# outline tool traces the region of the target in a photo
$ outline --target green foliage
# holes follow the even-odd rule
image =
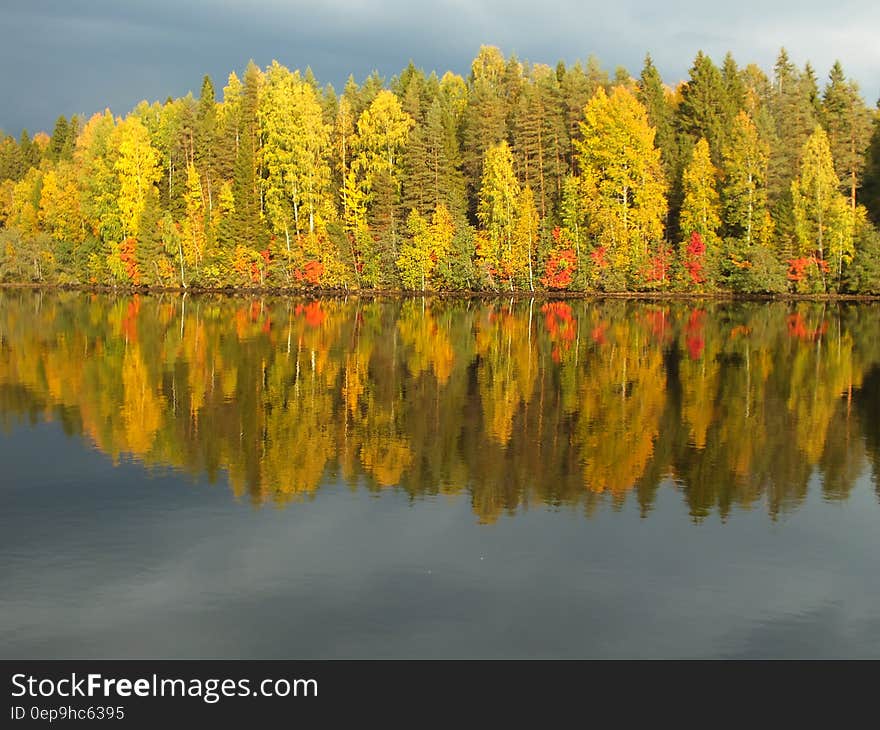
[[[730,238],[724,240],[722,257],[719,267],[724,287],[731,291],[749,294],[776,294],[786,292],[788,288],[787,269],[767,247],[756,245],[750,245],[740,239]]]
[[[769,236],[766,223],[767,201],[767,167],[769,156],[769,147],[761,137],[753,121],[744,111],[735,118],[730,139],[723,152],[723,167],[724,179],[722,198],[724,211],[723,222],[728,236],[742,238],[749,245],[755,242],[766,243]]]
[[[850,293],[880,295],[880,232],[870,226],[862,226],[857,236],[855,244],[855,254],[851,264],[847,268],[844,275],[844,289]]]
[[[846,79],[841,63],[836,61],[829,74],[829,81],[824,90],[820,118],[829,138],[829,144],[837,175],[841,184],[841,189],[855,205],[857,192],[862,183],[862,176],[865,164],[865,152],[870,140],[872,124],[871,114],[859,92],[858,85]]]
[[[873,131],[865,157],[865,165],[863,189],[863,199],[872,223],[880,228],[880,114],[875,111],[874,116]]]
[[[650,56],[647,54],[640,77],[636,94],[639,101],[645,108],[649,122],[656,130],[655,143],[661,152],[661,157],[669,192],[670,208],[674,215],[681,203],[680,174],[682,162],[679,137],[676,130],[675,106],[672,101],[672,92],[664,86],[662,79]]]
[[[688,151],[701,137],[707,139],[715,161],[720,161],[720,152],[726,142],[725,126],[726,96],[724,85],[720,71],[710,58],[701,51],[697,55],[692,66],[689,79],[681,91],[681,102],[677,111],[678,126],[682,136],[683,145]]]

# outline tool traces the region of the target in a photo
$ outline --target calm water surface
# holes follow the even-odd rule
[[[0,657],[625,657],[880,656],[880,586],[875,565],[880,543],[880,306],[794,303],[474,302],[149,297],[0,291]]]

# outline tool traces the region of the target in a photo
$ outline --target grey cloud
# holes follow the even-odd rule
[[[162,0],[118,2],[91,0],[73,3],[54,0],[34,0],[3,9],[4,43],[0,45],[0,63],[6,71],[0,84],[4,104],[0,111],[0,127],[16,134],[23,125],[31,129],[50,127],[57,113],[90,113],[107,106],[122,114],[143,98],[158,99],[198,91],[202,75],[209,72],[219,88],[232,69],[241,69],[250,57],[263,66],[274,58],[291,67],[311,66],[320,80],[341,86],[350,72],[359,80],[375,69],[389,79],[411,59],[420,67],[464,73],[481,42],[495,44],[520,57],[552,64],[561,59],[571,62],[595,53],[609,70],[622,64],[635,74],[649,51],[668,83],[685,78],[693,56],[700,48],[718,59],[729,49],[741,63],[755,62],[769,70],[780,46],[786,46],[796,63],[812,62],[822,80],[836,57],[860,84],[869,103],[880,94],[880,54],[869,33],[880,24],[880,6],[866,1],[835,3],[833,16],[825,3],[787,1],[773,4],[749,0],[721,7],[696,0],[659,4],[642,0],[620,0],[614,3],[585,3],[563,0],[545,8],[526,2],[443,0],[429,4],[335,0],[322,3],[270,0],[259,3],[201,0],[185,3]]]

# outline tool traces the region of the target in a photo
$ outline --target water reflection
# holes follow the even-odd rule
[[[634,498],[647,515],[660,489],[676,489],[693,518],[761,505],[773,517],[800,504],[812,484],[828,499],[845,499],[861,474],[880,473],[880,306],[802,303],[692,303],[389,300],[110,296],[13,290],[0,293],[0,421],[8,426],[21,418],[60,420],[68,433],[81,435],[116,460],[127,454],[150,467],[162,465],[229,482],[234,493],[257,503],[286,504],[340,480],[372,491],[398,487],[411,495],[466,494],[479,521],[487,523],[534,503],[593,511]]]

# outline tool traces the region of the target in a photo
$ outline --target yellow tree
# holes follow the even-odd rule
[[[107,241],[118,240],[122,237],[119,208],[117,202],[119,187],[119,179],[114,169],[110,154],[115,131],[115,120],[108,110],[90,118],[77,138],[74,160],[81,197],[82,211],[86,226],[94,235]],[[88,267],[92,275],[100,274],[98,261],[93,258]]]
[[[139,223],[147,200],[148,188],[157,184],[162,175],[159,154],[152,145],[148,131],[137,117],[131,116],[119,123],[114,131],[114,141],[118,156],[114,166],[119,182],[119,190],[117,200],[124,238],[132,237],[137,239]]]
[[[800,173],[791,185],[797,241],[800,256],[817,256],[820,262],[824,262],[827,252],[835,257],[838,274],[842,271],[843,261],[851,261],[853,254],[853,212],[846,199],[839,191],[840,182],[836,173],[827,134],[822,127],[818,125],[802,149]],[[819,265],[823,275],[823,288],[825,287],[824,266]]]
[[[333,207],[329,197],[330,171],[328,157],[330,146],[330,127],[323,121],[321,107],[313,86],[301,79],[298,72],[293,73],[276,62],[267,70],[265,90],[260,102],[260,115],[265,137],[263,156],[268,175],[265,197],[268,212],[274,228],[285,234],[287,250],[290,255],[290,228],[292,223],[297,236],[306,229],[310,234],[315,233],[317,224],[329,217]]]
[[[43,173],[36,168],[31,167],[25,174],[14,186],[9,215],[7,223],[11,223],[23,233],[29,236],[35,236],[40,230],[39,210],[40,206],[40,193],[44,178]]]
[[[84,224],[80,202],[80,194],[75,171],[70,164],[61,162],[56,169],[47,171],[43,178],[43,183],[41,192],[39,216],[40,220],[56,239],[76,243],[82,242],[84,234]]]
[[[294,180],[295,154],[292,148],[295,134],[292,106],[294,80],[288,69],[274,61],[266,72],[264,89],[260,99],[259,112],[261,124],[265,138],[262,157],[268,174],[266,182],[265,199],[266,212],[274,232],[284,234],[289,262],[291,251],[290,230],[293,226],[295,200]]]
[[[331,127],[323,122],[323,114],[317,94],[313,86],[305,81],[300,80],[297,74],[293,94],[293,108],[297,134],[294,140],[296,166],[295,170],[297,178],[296,189],[301,200],[310,235],[315,233],[317,227],[334,215],[335,209],[330,192],[331,175],[329,161]]]
[[[514,234],[514,244],[509,258],[503,258],[504,267],[511,278],[523,279],[527,281],[529,290],[534,292],[534,272],[539,226],[539,215],[536,207],[535,198],[531,187],[527,186],[520,193],[517,209],[517,217]]]
[[[645,108],[627,88],[618,85],[609,97],[601,86],[585,107],[585,119],[580,125],[582,140],[575,142],[584,193],[582,203],[587,216],[587,224],[598,245],[605,249],[605,258],[615,272],[634,272],[647,260],[650,245],[663,238],[663,224],[667,210],[666,187],[660,152],[654,145],[655,131],[649,124]]]
[[[391,200],[387,201],[387,213],[390,219],[392,240],[396,237],[394,210],[400,190],[400,158],[415,122],[402,108],[396,94],[384,89],[378,93],[369,106],[360,116],[357,123],[357,154],[352,167],[358,172],[362,187],[367,197],[374,205],[377,187],[383,184],[390,187]]]
[[[428,290],[432,275],[439,262],[444,260],[451,249],[455,231],[452,216],[444,205],[440,204],[433,214],[430,223],[413,208],[406,223],[411,237],[401,247],[401,253],[396,262],[404,287],[408,289],[419,289],[423,291]]]
[[[184,197],[186,208],[186,217],[183,227],[184,256],[188,264],[196,269],[197,275],[206,254],[207,240],[205,220],[206,216],[205,202],[201,182],[201,178],[194,164],[190,162],[187,167],[187,182]]]
[[[354,116],[350,101],[347,96],[343,95],[339,102],[333,130],[333,145],[336,170],[341,181],[339,192],[342,206],[342,221],[349,221],[349,187],[345,184],[348,181],[355,139]]]
[[[425,291],[427,287],[427,282],[434,263],[431,259],[430,234],[428,222],[416,209],[412,209],[407,221],[407,227],[411,237],[401,246],[400,255],[396,262],[403,286],[408,289]]]
[[[715,185],[716,171],[711,161],[709,145],[705,138],[701,138],[694,147],[691,160],[684,172],[682,182],[684,195],[680,217],[680,228],[683,240],[687,240],[693,232],[698,232],[707,245],[718,244],[717,232],[720,225],[719,206],[719,197]]]
[[[490,268],[490,280],[495,267],[513,259],[514,234],[516,226],[516,216],[521,190],[514,172],[512,153],[507,142],[503,141],[489,147],[484,158],[482,178],[478,203],[478,219],[488,235],[489,243],[489,250],[482,253]],[[513,288],[512,278],[509,285]]]

